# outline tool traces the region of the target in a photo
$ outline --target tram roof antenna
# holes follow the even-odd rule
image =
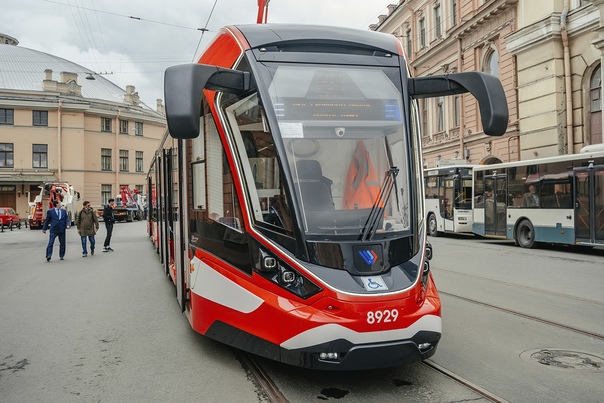
[[[268,13],[268,8],[270,1],[271,0],[258,0],[258,8],[257,23],[260,24],[267,23]]]

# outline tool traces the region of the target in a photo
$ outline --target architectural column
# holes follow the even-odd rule
[[[602,83],[604,83],[604,0],[591,0],[590,2],[596,6],[599,10],[600,19],[598,29],[596,30],[598,33],[598,39],[591,42],[593,46],[600,51],[600,55],[601,77],[600,76],[601,87],[602,89]],[[602,119],[602,133],[604,133],[604,119]],[[589,132],[585,134],[589,137]],[[602,99],[602,93],[600,99]]]

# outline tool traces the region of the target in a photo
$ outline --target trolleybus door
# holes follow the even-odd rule
[[[594,244],[604,244],[604,166],[592,166],[585,168],[575,168],[575,239],[577,242]]]
[[[506,199],[505,195],[507,194],[506,175],[499,175],[495,174],[484,178],[485,189],[492,189],[492,195],[485,199],[485,234],[487,235],[506,236]]]
[[[443,177],[444,183],[444,197],[441,201],[441,206],[440,213],[444,221],[444,231],[454,231],[454,224],[455,190],[455,176]]]

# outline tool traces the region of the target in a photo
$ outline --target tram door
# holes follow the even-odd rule
[[[575,168],[575,227],[576,241],[594,244],[604,244],[604,166],[600,165],[595,167],[579,168]]]
[[[485,186],[485,191],[491,189],[491,196],[485,196],[485,234],[487,235],[506,236],[506,214],[507,210],[506,203],[507,185],[506,176],[495,174],[491,176],[485,176],[484,182]]]
[[[160,207],[161,209],[161,224],[162,228],[161,232],[163,236],[161,240],[161,251],[162,261],[166,275],[169,275],[170,265],[173,250],[171,246],[173,243],[173,238],[171,232],[171,226],[170,224],[171,216],[170,212],[172,204],[171,195],[172,197],[171,178],[170,174],[173,168],[172,159],[172,149],[164,149],[162,159],[162,182]]]

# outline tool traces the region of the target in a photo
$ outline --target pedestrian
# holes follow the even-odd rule
[[[113,211],[115,202],[113,198],[108,200],[108,204],[104,208],[102,216],[105,224],[106,232],[106,237],[104,241],[104,245],[103,252],[108,252],[113,250],[110,246],[111,239],[113,228],[115,221],[114,213]]]
[[[76,221],[78,232],[81,238],[82,250],[82,256],[87,258],[87,242],[90,241],[90,247],[91,255],[94,255],[95,247],[95,235],[99,228],[99,223],[96,212],[91,207],[89,201],[84,201],[82,210],[77,214]]]
[[[50,261],[52,256],[54,243],[56,238],[59,237],[59,254],[60,260],[64,260],[66,249],[66,235],[65,231],[70,227],[70,221],[67,212],[61,209],[60,208],[58,200],[52,200],[53,208],[48,210],[46,216],[41,233],[46,234],[46,230],[50,229],[49,241],[46,250],[46,260]]]

